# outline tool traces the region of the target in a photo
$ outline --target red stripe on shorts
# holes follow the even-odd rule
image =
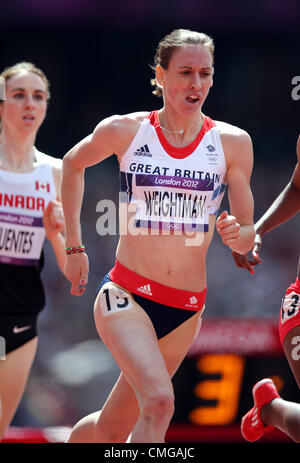
[[[126,267],[116,260],[115,265],[109,273],[110,279],[117,284],[135,294],[167,306],[189,310],[198,311],[202,310],[205,302],[207,287],[201,292],[187,291],[173,288],[159,283],[136,273]]]
[[[297,310],[294,316],[287,320],[283,323],[281,314],[280,313],[279,326],[279,335],[281,344],[283,345],[284,339],[285,337],[288,333],[290,331],[295,327],[300,325],[300,311],[298,310]],[[295,282],[290,285],[285,294],[285,299],[287,295],[288,295],[292,292],[294,292],[300,296],[300,280],[297,278]]]

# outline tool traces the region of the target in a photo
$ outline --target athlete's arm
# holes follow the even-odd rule
[[[226,133],[222,135],[222,142],[226,156],[227,170],[228,195],[230,207],[230,215],[224,210],[216,221],[216,227],[221,236],[223,242],[232,250],[242,254],[246,253],[252,248],[255,234],[253,222],[253,212],[254,206],[252,193],[250,187],[250,181],[253,165],[253,156],[252,143],[248,134],[241,130],[237,129],[231,133]]]
[[[65,240],[64,235],[65,225],[63,216],[62,203],[56,200],[51,200],[48,205],[44,212],[43,217],[43,223],[45,230],[47,239],[49,240],[54,251],[58,266],[63,273],[65,269]]]
[[[60,269],[64,274],[65,262],[65,225],[61,200],[61,185],[62,163],[57,162],[57,166],[52,167],[53,174],[57,195],[55,200],[50,201],[43,215],[43,222],[47,238],[50,242],[55,254],[56,259]]]
[[[266,234],[281,224],[287,221],[297,213],[300,209],[300,135],[297,142],[297,163],[290,181],[288,184],[275,200],[266,212],[255,225],[256,232],[261,238]]]
[[[259,251],[262,244],[262,238],[268,233],[294,216],[300,209],[300,134],[297,143],[297,163],[290,181],[284,189],[278,196],[265,213],[258,221],[255,225],[256,236],[255,237],[255,242],[252,253],[254,260],[250,260],[244,255],[233,253],[234,260],[239,267],[248,269],[251,273],[255,273],[252,267],[262,262],[259,256]]]
[[[106,119],[99,123],[94,132],[75,145],[64,157],[63,162],[63,170],[61,191],[66,230],[66,247],[75,247],[83,244],[81,236],[80,216],[84,190],[84,176],[85,168],[96,164],[113,154],[117,154],[119,156],[130,143],[137,130],[137,122],[125,116],[115,116]],[[84,293],[84,288],[79,288],[79,284],[86,284],[89,270],[88,259],[85,253],[67,255],[66,260],[65,276],[72,282],[71,294],[80,295]]]

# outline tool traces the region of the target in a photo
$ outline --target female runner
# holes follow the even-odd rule
[[[216,226],[224,244],[241,253],[251,249],[254,238],[252,193],[249,186],[253,159],[251,139],[245,131],[226,123],[215,121],[203,113],[202,107],[213,84],[213,40],[205,34],[182,29],[175,30],[159,43],[155,59],[155,94],[163,99],[161,110],[108,117],[99,123],[95,130],[67,153],[63,162],[62,199],[66,224],[66,275],[72,284],[70,293],[81,296],[88,278],[88,258],[82,242],[80,216],[84,187],[84,170],[116,153],[120,166],[120,205],[122,230],[116,253],[115,266],[102,281],[94,306],[95,321],[98,333],[120,367],[121,373],[101,412],[93,413],[79,422],[72,431],[69,442],[125,442],[132,431],[131,442],[164,442],[166,432],[174,411],[174,394],[171,379],[187,353],[200,328],[206,293],[206,254]],[[216,218],[226,183],[229,190],[230,212],[224,211]]]
[[[46,116],[47,102],[49,98],[49,83],[44,73],[31,63],[22,62],[8,68],[0,75],[5,83],[5,100],[0,102],[1,131],[0,136],[0,336],[5,349],[5,360],[0,360],[0,395],[2,406],[2,412],[0,418],[0,441],[11,421],[22,397],[37,348],[37,318],[45,303],[45,297],[40,275],[44,264],[44,258],[42,248],[46,236],[54,250],[59,267],[63,272],[65,260],[65,246],[63,234],[64,222],[60,198],[61,167],[62,161],[42,153],[35,147],[35,141],[38,130]]]

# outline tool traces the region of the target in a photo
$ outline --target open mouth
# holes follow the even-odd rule
[[[191,95],[187,97],[186,96],[186,101],[190,104],[196,104],[199,100],[199,96],[195,95]]]
[[[35,119],[36,118],[32,115],[24,115],[22,119],[26,121],[34,121]]]

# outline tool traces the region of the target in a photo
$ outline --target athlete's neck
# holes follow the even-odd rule
[[[34,169],[35,155],[34,144],[35,138],[31,134],[26,137],[14,137],[7,131],[2,131],[0,135],[0,168],[12,172],[21,172],[19,173],[29,172]]]
[[[158,112],[160,127],[165,135],[170,135],[173,137],[179,138],[182,140],[189,138],[195,138],[201,130],[205,117],[201,112],[197,117],[192,119],[190,118],[180,118],[174,117],[173,113],[167,112],[164,108]]]

